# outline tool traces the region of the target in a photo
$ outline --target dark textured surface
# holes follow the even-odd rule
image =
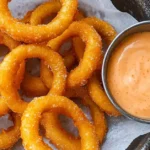
[[[133,141],[126,150],[150,150],[150,133],[140,136]]]
[[[119,10],[130,13],[133,16],[139,21],[148,20],[150,20],[150,0],[112,0],[113,3]]]

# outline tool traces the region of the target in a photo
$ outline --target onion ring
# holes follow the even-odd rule
[[[102,89],[102,88],[96,75],[93,75],[90,79],[88,85],[88,90],[90,95],[92,99],[101,109],[102,110],[108,114],[108,115],[119,116],[120,114],[114,107],[110,102],[106,95]],[[105,22],[94,17],[90,17],[92,18],[86,18],[81,21],[83,21],[94,27],[98,33],[102,36],[104,41],[105,41],[108,46],[116,36],[116,32],[112,26],[106,22]],[[83,58],[84,51],[83,46],[84,46],[82,40],[79,38],[74,38],[73,40],[73,44],[75,51],[76,54],[79,61]],[[101,67],[102,59],[101,60],[99,66],[100,67]]]
[[[26,59],[29,58],[37,57],[41,59],[44,59],[46,64],[50,66],[54,75],[52,86],[52,87],[49,93],[47,94],[58,94],[58,95],[63,93],[65,89],[66,83],[66,78],[67,76],[65,67],[62,59],[59,54],[50,49],[51,48],[41,46],[33,45],[22,45],[13,50],[12,52],[7,55],[1,65],[0,72],[1,70],[0,79],[0,88],[2,96],[4,96],[6,99],[7,104],[10,109],[15,112],[19,113],[23,113],[26,108],[28,104],[28,103],[22,100],[21,99],[18,93],[16,88],[14,88],[13,82],[16,70],[17,70],[18,65]]]
[[[7,129],[8,130],[3,130],[1,134],[0,135],[0,149],[5,149],[12,148],[15,143],[20,139],[20,131],[21,121],[21,117],[17,114],[12,113],[11,116],[14,123],[14,126]]]
[[[109,115],[114,116],[119,116],[120,114],[110,102],[103,90],[96,75],[93,75],[93,77],[91,77],[89,81],[88,86],[89,93],[93,101],[105,112]],[[106,22],[101,20],[94,17],[90,17],[92,18],[86,18],[81,21],[83,21],[93,26],[96,30],[102,37],[102,38],[106,43],[109,47],[109,45],[116,36],[116,34],[117,34],[115,30],[110,24]],[[102,61],[101,60],[99,67],[101,68]]]
[[[67,83],[68,87],[82,86],[86,84],[87,82],[87,81],[96,69],[98,64],[100,60],[102,55],[101,48],[102,42],[101,44],[101,39],[93,28],[85,23],[78,21],[80,22],[75,22],[71,24],[67,30],[60,36],[52,40],[48,43],[48,46],[52,48],[53,50],[58,51],[61,45],[64,41],[70,37],[75,36],[80,36],[82,40],[86,43],[86,49],[82,60],[76,68],[69,73]],[[45,77],[43,81],[44,82],[46,86],[46,84],[47,82]],[[92,44],[95,43],[94,45]],[[41,73],[42,75],[42,70]]]
[[[113,116],[120,116],[120,114],[116,109],[111,103],[104,92],[97,77],[95,76],[97,75],[93,75],[93,76],[89,81],[88,86],[88,90],[91,97],[94,102],[98,105],[100,109],[107,113],[108,115]]]
[[[79,132],[81,139],[81,149],[84,150],[95,150],[99,149],[98,146],[98,141],[95,133],[95,129],[93,125],[89,122],[83,113],[78,107],[78,106],[68,99],[67,98],[54,95],[50,96],[45,96],[34,100],[29,104],[22,117],[21,134],[21,136],[23,140],[23,144],[26,150],[41,150],[39,149],[46,150],[52,150],[42,141],[42,137],[40,137],[39,132],[39,123],[41,119],[42,115],[43,112],[48,111],[52,111],[57,113],[61,113],[73,119],[79,131]],[[68,107],[65,106],[70,106]]]
[[[58,149],[67,150],[73,150],[80,149],[80,139],[75,137],[67,132],[62,128],[58,119],[58,114],[57,114],[56,114],[48,112],[43,114],[43,119],[42,117],[41,123],[44,128],[46,132],[46,136],[53,144],[57,146]],[[69,90],[65,95],[66,97],[71,98],[81,98],[82,102],[84,105],[89,107],[91,111],[92,116],[94,123],[97,136],[98,139],[100,144],[102,143],[107,132],[107,125],[104,113],[101,111],[99,109],[96,105],[91,99],[88,94],[88,91],[84,88],[81,87],[76,90]]]
[[[109,45],[116,36],[117,34],[114,28],[108,23],[95,17],[87,17],[89,18],[85,18],[80,21],[82,21],[92,26],[99,34],[102,38],[102,42],[103,40],[109,47]],[[84,45],[84,44],[81,39],[77,37],[78,38],[73,38],[73,44],[75,52],[79,61],[81,58],[82,60],[84,52],[83,51],[85,46]],[[99,68],[97,69],[101,68],[102,61],[104,59],[100,59],[102,60],[99,62]]]
[[[37,43],[52,39],[56,37],[66,30],[72,21],[74,16],[77,9],[77,0],[63,0],[61,1],[62,5],[62,7],[59,12],[57,16],[47,25],[43,25],[33,26],[35,25],[25,24],[20,22],[16,19],[12,17],[8,8],[8,0],[1,0],[0,3],[0,26],[1,30],[5,32],[18,41],[21,41],[27,43]],[[10,25],[11,23],[11,27]]]

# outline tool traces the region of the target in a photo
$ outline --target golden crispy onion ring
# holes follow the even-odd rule
[[[1,65],[0,72],[1,70],[0,79],[0,88],[2,96],[4,96],[6,99],[7,104],[12,111],[19,113],[23,113],[26,108],[28,104],[28,103],[22,100],[21,99],[18,93],[16,88],[14,87],[13,82],[16,71],[20,63],[24,61],[25,59],[30,58],[38,58],[43,59],[48,66],[52,68],[51,69],[54,75],[53,80],[52,86],[50,91],[49,94],[58,94],[58,95],[63,93],[65,89],[67,73],[66,75],[66,69],[64,65],[63,61],[60,55],[52,50],[50,48],[41,46],[33,45],[22,45],[13,50],[12,52],[7,55]]]
[[[98,79],[96,75],[93,75],[93,77],[91,77],[89,81],[88,86],[89,93],[93,101],[105,112],[109,115],[115,116],[119,116],[120,114],[110,102],[103,90]],[[92,18],[86,18],[81,21],[83,21],[93,26],[96,30],[102,37],[103,41],[109,46],[109,45],[113,40],[116,36],[116,34],[117,34],[115,30],[110,24],[106,22],[101,20],[94,17],[90,17]],[[101,62],[99,67],[101,68],[101,64],[102,64]],[[76,45],[75,42],[74,44]],[[76,47],[75,48],[76,50]],[[80,51],[81,53],[81,50]]]
[[[15,39],[26,43],[36,43],[41,42],[52,39],[56,37],[62,33],[68,27],[72,21],[74,16],[77,9],[77,0],[63,0],[61,1],[62,5],[62,7],[56,17],[47,25],[42,25],[34,26],[36,25],[25,24],[20,22],[16,19],[12,17],[10,12],[8,8],[8,0],[1,0],[0,3],[0,26],[1,30],[5,32]],[[58,1],[55,2],[59,4],[57,5],[60,5]]]
[[[90,17],[82,19],[82,21],[92,26],[99,34],[102,38],[102,41],[104,41],[108,47],[109,45],[116,36],[117,34],[114,28],[108,23],[95,17]],[[79,60],[83,58],[84,50],[85,45],[84,44],[80,38],[76,37],[77,38],[73,38],[73,43],[74,49],[78,59]],[[101,68],[102,60],[101,58],[101,62],[100,60],[98,68],[99,69]]]
[[[101,39],[93,28],[85,23],[78,21],[80,22],[75,22],[71,24],[67,30],[61,35],[58,37],[50,41],[49,40],[48,46],[52,48],[53,50],[58,51],[63,42],[69,38],[74,36],[78,36],[86,43],[86,47],[82,61],[80,61],[79,65],[73,70],[69,73],[67,83],[68,87],[82,86],[86,84],[88,80],[96,69],[101,58],[102,54],[101,48],[102,42],[101,44]],[[47,85],[47,81],[48,82],[46,78],[43,78],[43,82]],[[42,75],[42,70],[41,73]]]
[[[12,148],[15,143],[20,139],[20,130],[21,122],[21,118],[18,114],[12,113],[11,112],[10,117],[12,117],[12,120],[14,124],[15,125],[11,127],[6,130],[3,130],[1,134],[0,132],[0,148],[1,150],[3,149],[7,149]]]
[[[120,114],[114,107],[110,102],[107,97],[102,88],[98,79],[96,75],[93,75],[90,79],[88,85],[88,90],[90,95],[92,99],[101,109],[102,110],[108,114],[108,115],[119,116]],[[92,18],[86,18],[81,21],[83,21],[94,27],[99,34],[103,37],[104,42],[109,46],[109,45],[115,37],[116,36],[116,32],[114,28],[109,24],[106,22],[101,20],[94,17],[90,17]],[[83,58],[84,50],[84,44],[80,38],[74,38],[73,40],[73,44],[75,52],[79,61]],[[100,68],[101,66],[102,58],[99,65]],[[99,67],[98,69],[100,69]]]
[[[41,79],[42,77],[43,79],[43,75],[49,77],[49,84],[48,88],[51,88],[52,83],[53,79],[52,77],[53,77],[52,73],[49,73],[50,72],[48,68],[48,73],[41,74],[41,78],[39,77],[34,77],[27,73],[26,74],[22,83],[22,88],[24,93],[29,96],[41,96],[46,95],[44,94],[48,92],[48,90],[45,86]],[[25,22],[27,20],[29,20],[30,24],[35,25],[42,24],[43,19],[50,16],[54,13],[58,13],[61,7],[60,3],[55,1],[51,1],[53,2],[47,2],[41,5],[37,8],[31,13],[32,12],[27,13],[27,14],[24,18]],[[71,52],[70,51],[63,55],[65,65],[67,69],[69,69],[73,66],[75,62],[75,58]],[[81,13],[77,11],[76,16],[79,16],[81,19]],[[43,69],[42,65],[41,64],[41,69]],[[48,76],[47,75],[47,74],[51,74]],[[30,16],[30,20],[29,18]],[[44,45],[46,45],[45,43]]]
[[[93,75],[91,79],[89,81],[88,86],[88,90],[91,97],[94,102],[98,105],[100,109],[107,113],[108,115],[113,116],[120,116],[120,114],[116,109],[111,103],[103,90],[98,79],[96,75]]]
[[[24,113],[22,117],[21,134],[21,136],[23,140],[23,144],[26,150],[42,150],[52,150],[42,141],[42,137],[39,134],[39,124],[42,117],[43,112],[47,111],[51,111],[57,113],[61,113],[68,116],[68,117],[72,118],[75,123],[75,126],[78,128],[81,139],[81,149],[84,150],[97,150],[98,148],[98,141],[95,133],[95,129],[93,125],[89,122],[83,113],[78,107],[78,106],[68,99],[67,98],[54,95],[50,95],[52,96],[46,96],[38,98],[37,98],[30,103]]]
[[[42,117],[41,123],[45,130],[46,137],[59,149],[66,150],[74,150],[79,149],[81,148],[80,144],[80,139],[75,137],[71,134],[70,134],[65,130],[62,128],[58,119],[58,114],[47,112],[48,113],[44,113]],[[102,143],[107,132],[107,125],[104,113],[100,110],[99,109],[96,105],[91,99],[88,94],[88,91],[84,88],[80,87],[80,88],[73,90],[68,90],[65,96],[69,98],[81,98],[82,102],[84,105],[89,107],[90,108],[94,124],[97,136],[98,139],[100,144]]]

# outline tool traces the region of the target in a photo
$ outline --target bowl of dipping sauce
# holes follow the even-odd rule
[[[141,122],[150,123],[150,21],[145,21],[134,25],[127,29],[117,36],[109,47],[105,55],[102,68],[102,79],[104,88],[106,93],[108,97],[112,103],[123,115],[127,117]]]

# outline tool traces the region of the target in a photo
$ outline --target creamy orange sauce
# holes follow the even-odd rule
[[[137,33],[132,35],[127,38],[116,48],[111,57],[108,65],[107,78],[108,85],[111,92],[117,103],[125,110],[131,114],[138,117],[145,119],[150,119],[150,32],[143,32],[141,33]]]

